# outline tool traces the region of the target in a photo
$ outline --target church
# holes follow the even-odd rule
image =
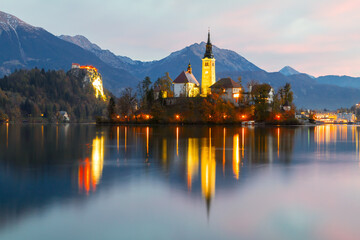
[[[208,33],[208,38],[206,46],[206,50],[204,56],[202,60],[202,73],[201,86],[195,77],[192,73],[191,63],[189,63],[187,71],[181,72],[179,76],[173,81],[174,93],[174,97],[195,97],[199,95],[203,97],[207,97],[211,92],[211,86],[216,83],[215,66],[215,60],[214,55],[212,51],[212,44],[210,38],[210,30]]]

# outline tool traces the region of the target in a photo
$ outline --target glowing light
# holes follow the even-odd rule
[[[235,134],[233,138],[233,172],[236,179],[239,179],[239,174],[240,170],[239,165],[240,161],[239,146],[239,134]]]
[[[96,68],[90,65],[88,66],[81,66],[78,64],[74,63],[71,65],[76,66],[76,68],[84,69],[88,71],[89,74],[90,72],[90,81],[92,84],[95,91],[95,94],[96,98],[101,97],[101,99],[105,101],[106,99],[106,97],[104,93],[102,80],[101,76]]]
[[[146,130],[146,145],[147,153],[147,157],[149,157],[149,127],[147,127]]]
[[[280,120],[279,119],[282,117],[280,115],[276,115],[276,119]]]
[[[179,156],[178,148],[179,138],[179,127],[176,127],[176,148],[177,156]]]
[[[226,130],[227,129],[223,128],[223,175],[225,175],[225,156],[227,155],[225,155],[226,139]]]
[[[162,143],[162,159],[164,166],[167,164],[167,139],[165,138],[163,138]]]
[[[180,119],[180,115],[175,115],[175,117],[178,121]]]
[[[97,137],[93,140],[92,153],[91,169],[92,169],[91,173],[93,190],[95,191],[96,190],[96,186],[99,182],[101,178],[103,169],[104,155],[104,135],[99,138]]]
[[[197,138],[189,138],[188,141],[187,169],[187,181],[188,189],[191,190],[192,184],[192,179],[198,174],[199,162],[199,142]]]
[[[227,117],[227,115],[223,115],[223,118],[226,119]]]
[[[119,154],[119,134],[120,136],[119,131],[119,126],[117,126],[117,150]]]
[[[150,119],[150,115],[145,115],[145,117],[147,120]]]
[[[125,127],[125,138],[124,136],[125,140],[125,147],[124,145],[125,149],[125,154],[127,150],[127,127]]]
[[[232,96],[235,98],[239,98],[240,96],[240,94],[238,93],[236,93]]]
[[[246,115],[242,115],[241,118],[244,119],[246,118]]]
[[[121,118],[119,117],[121,116],[117,115],[117,119]]]
[[[211,148],[211,141],[209,138],[209,146],[207,146],[206,139],[202,139],[201,146],[201,179],[202,193],[204,197],[208,202],[215,193],[216,171],[215,150],[214,148]]]

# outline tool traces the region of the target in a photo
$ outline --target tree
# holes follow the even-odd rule
[[[252,99],[255,105],[255,118],[259,121],[265,121],[269,116],[269,107],[270,109],[269,100],[269,93],[272,87],[268,84],[256,84],[252,86],[252,91],[251,93]]]
[[[107,106],[108,113],[108,117],[111,121],[115,116],[115,107],[116,107],[114,98],[112,96],[109,101],[108,108]]]
[[[285,86],[279,89],[278,92],[280,99],[280,103],[282,106],[287,105],[292,106],[293,98],[293,93],[291,89],[291,85],[290,83],[286,83]]]
[[[148,93],[151,89],[151,87],[150,87],[152,83],[150,79],[151,78],[147,76],[143,81],[139,82],[138,86],[137,87],[137,91],[140,102],[141,103],[141,107],[143,107],[147,108],[148,102],[147,103],[148,97]]]
[[[128,87],[121,92],[120,97],[118,101],[118,105],[121,115],[125,116],[129,116],[134,113],[137,103],[136,98],[136,94],[134,93],[132,88]]]
[[[164,95],[161,97],[173,97],[174,95],[173,91],[172,90],[172,80],[170,77],[168,72],[166,72],[165,75],[157,80],[154,85],[155,87],[158,86],[160,87],[160,94]]]

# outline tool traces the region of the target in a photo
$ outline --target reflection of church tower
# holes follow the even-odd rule
[[[215,193],[216,172],[215,149],[212,145],[211,140],[211,129],[209,129],[209,135],[208,146],[206,139],[202,139],[201,146],[201,178],[202,192],[204,199],[205,197],[208,218],[209,217],[211,200]]]
[[[212,45],[210,39],[210,30],[208,33],[208,41],[206,45],[206,51],[202,60],[202,71],[201,92],[201,96],[206,97],[210,92],[210,86],[214,84],[216,79],[215,74],[215,59],[212,50]]]

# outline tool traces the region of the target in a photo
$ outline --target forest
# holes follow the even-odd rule
[[[0,121],[27,122],[59,122],[59,111],[66,111],[70,117],[71,122],[83,122],[94,121],[95,117],[106,114],[106,110],[107,102],[95,97],[95,93],[94,89],[90,83],[83,81],[87,70],[79,71],[71,71],[65,72],[62,70],[47,70],[34,68],[30,70],[17,70],[13,73],[0,79]],[[111,94],[107,91],[106,94]]]

